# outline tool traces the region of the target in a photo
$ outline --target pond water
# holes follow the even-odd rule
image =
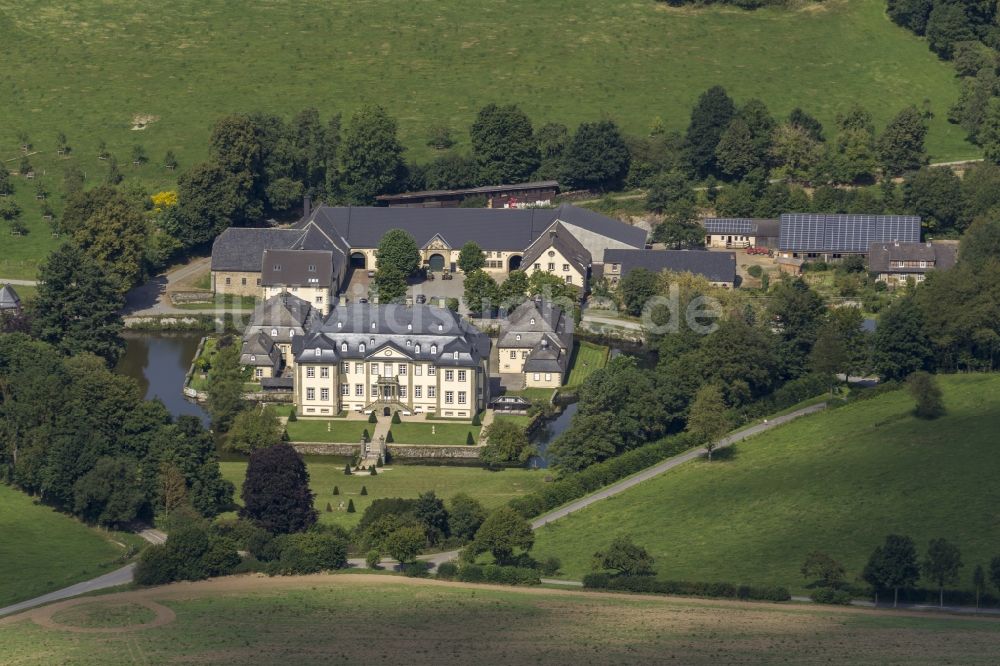
[[[198,333],[149,333],[127,332],[123,335],[127,344],[126,351],[116,368],[117,372],[136,380],[144,392],[146,399],[160,399],[173,416],[190,415],[198,417],[207,428],[210,419],[207,413],[200,405],[185,398],[182,392],[187,371],[194,357],[202,335]]]

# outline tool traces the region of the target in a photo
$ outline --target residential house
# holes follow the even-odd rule
[[[955,265],[957,258],[958,243],[954,241],[940,241],[917,243],[896,242],[888,243],[872,243],[869,252],[869,271],[875,275],[877,280],[885,283],[891,287],[906,285],[909,281],[922,282],[929,271],[936,270],[947,270]]]
[[[573,346],[574,321],[561,307],[539,297],[527,301],[516,308],[502,323],[497,344],[498,369],[501,374],[523,374],[525,387],[559,387],[565,381]]]
[[[705,245],[710,248],[723,248],[728,249],[754,247],[776,248],[780,234],[780,221],[776,219],[730,218],[707,218],[700,221],[705,230]]]

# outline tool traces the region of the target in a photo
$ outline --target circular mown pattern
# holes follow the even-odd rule
[[[77,603],[48,614],[41,612],[33,618],[37,623],[48,627],[79,632],[121,632],[154,627],[169,623],[175,619],[175,612],[160,604],[145,600],[115,602],[111,601],[93,601],[82,599]]]

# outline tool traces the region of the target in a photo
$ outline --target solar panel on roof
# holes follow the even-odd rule
[[[808,252],[865,253],[872,243],[895,241],[920,242],[920,218],[915,216],[894,216],[855,214],[811,214],[796,213],[782,215],[779,236],[779,249]]]
[[[709,233],[716,234],[728,234],[751,235],[756,232],[756,224],[752,219],[746,218],[708,218],[704,220],[704,226]]]

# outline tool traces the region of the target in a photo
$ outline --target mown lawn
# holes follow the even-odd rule
[[[125,13],[115,4],[95,0],[23,2],[0,0],[0,119],[0,160],[13,171],[19,162],[18,131],[28,132],[36,154],[29,157],[58,215],[63,171],[68,164],[80,166],[91,184],[102,181],[108,165],[96,159],[100,140],[117,157],[122,173],[153,191],[174,188],[177,175],[207,157],[211,126],[224,113],[261,111],[289,116],[308,106],[349,117],[364,102],[379,102],[399,121],[399,133],[410,160],[426,161],[433,153],[426,143],[433,126],[449,126],[460,150],[469,148],[468,128],[479,108],[491,102],[520,104],[538,126],[555,120],[571,127],[610,115],[630,134],[645,134],[658,117],[669,131],[684,129],[697,96],[712,84],[722,84],[740,101],[759,96],[780,117],[800,105],[831,128],[836,116],[858,101],[868,107],[880,129],[901,107],[930,100],[933,116],[927,143],[932,159],[960,159],[979,155],[958,126],[947,123],[947,110],[960,95],[951,65],[937,60],[923,40],[887,20],[884,0],[831,0],[802,3],[794,9],[671,8],[664,2],[608,2],[601,0],[513,0],[470,7],[467,2],[400,3],[389,0],[292,0],[280,3],[233,3],[220,0],[135,1]],[[0,277],[34,277],[39,260],[61,241],[52,237],[29,183],[19,179],[17,198],[31,233],[7,240],[0,262]],[[145,147],[150,163],[134,168],[129,156],[136,143]],[[65,133],[73,150],[65,157],[54,154],[59,131]],[[174,172],[162,167],[165,151],[173,150],[181,166]],[[132,130],[136,116],[145,116],[144,130]]]
[[[996,450],[1000,418],[1000,375],[942,376],[948,415],[931,423],[911,417],[912,399],[902,390],[793,422],[734,447],[712,462],[694,461],[541,529],[537,534],[535,557],[559,556],[568,575],[577,579],[589,570],[591,555],[618,533],[630,534],[656,557],[659,576],[671,579],[785,585],[802,592],[806,582],[798,571],[808,551],[820,549],[846,565],[848,579],[855,580],[871,552],[889,532],[912,536],[922,554],[931,538],[946,537],[962,549],[964,566],[960,586],[969,588],[973,567],[999,555],[1000,458]]]
[[[429,581],[382,576],[340,574],[331,576],[255,578],[244,577],[194,583],[97,598],[58,613],[55,619],[77,626],[128,626],[144,619],[136,595],[167,606],[177,617],[163,626],[127,632],[72,632],[63,627],[42,627],[28,619],[0,626],[5,661],[16,664],[169,662],[196,663],[236,662],[303,664],[370,662],[373,650],[384,663],[429,664],[624,664],[815,663],[818,655],[831,663],[973,664],[994,662],[1000,635],[1000,623],[986,618],[948,618],[893,614],[868,610],[712,602],[641,597],[604,597],[578,592],[490,587],[445,586]],[[385,627],[376,640],[358,640],[374,627]]]
[[[334,457],[306,456],[312,490],[316,493],[315,505],[320,514],[321,522],[351,527],[359,520],[363,511],[374,499],[386,497],[414,498],[431,489],[440,497],[446,499],[460,492],[470,494],[488,507],[495,507],[517,497],[541,488],[545,473],[521,468],[490,471],[479,467],[390,464],[375,476],[344,474],[345,459]],[[246,462],[222,462],[221,466],[224,476],[237,486],[236,496],[238,501],[246,467]],[[353,500],[356,510],[353,514],[346,512],[348,500]],[[368,495],[360,495],[362,486],[366,487]],[[327,503],[331,504],[332,512],[325,511]],[[338,486],[339,494],[333,495],[334,486]],[[342,501],[345,510],[338,509]]]
[[[0,483],[0,603],[1,607],[77,583],[103,574],[123,565],[115,561],[125,550],[112,542],[108,536],[46,506],[35,504],[28,495]]]
[[[390,426],[394,441],[398,444],[439,445],[467,445],[467,435],[471,434],[477,444],[481,427],[467,424],[432,422],[404,422]]]
[[[333,419],[327,420],[298,419],[297,421],[287,423],[286,427],[290,440],[294,442],[302,442],[359,443],[366,428],[370,436],[374,433],[376,425],[360,420]]]
[[[566,381],[564,385],[568,387],[577,387],[583,384],[592,373],[606,366],[610,351],[608,347],[584,341],[577,341],[574,345],[570,362],[570,367]]]

